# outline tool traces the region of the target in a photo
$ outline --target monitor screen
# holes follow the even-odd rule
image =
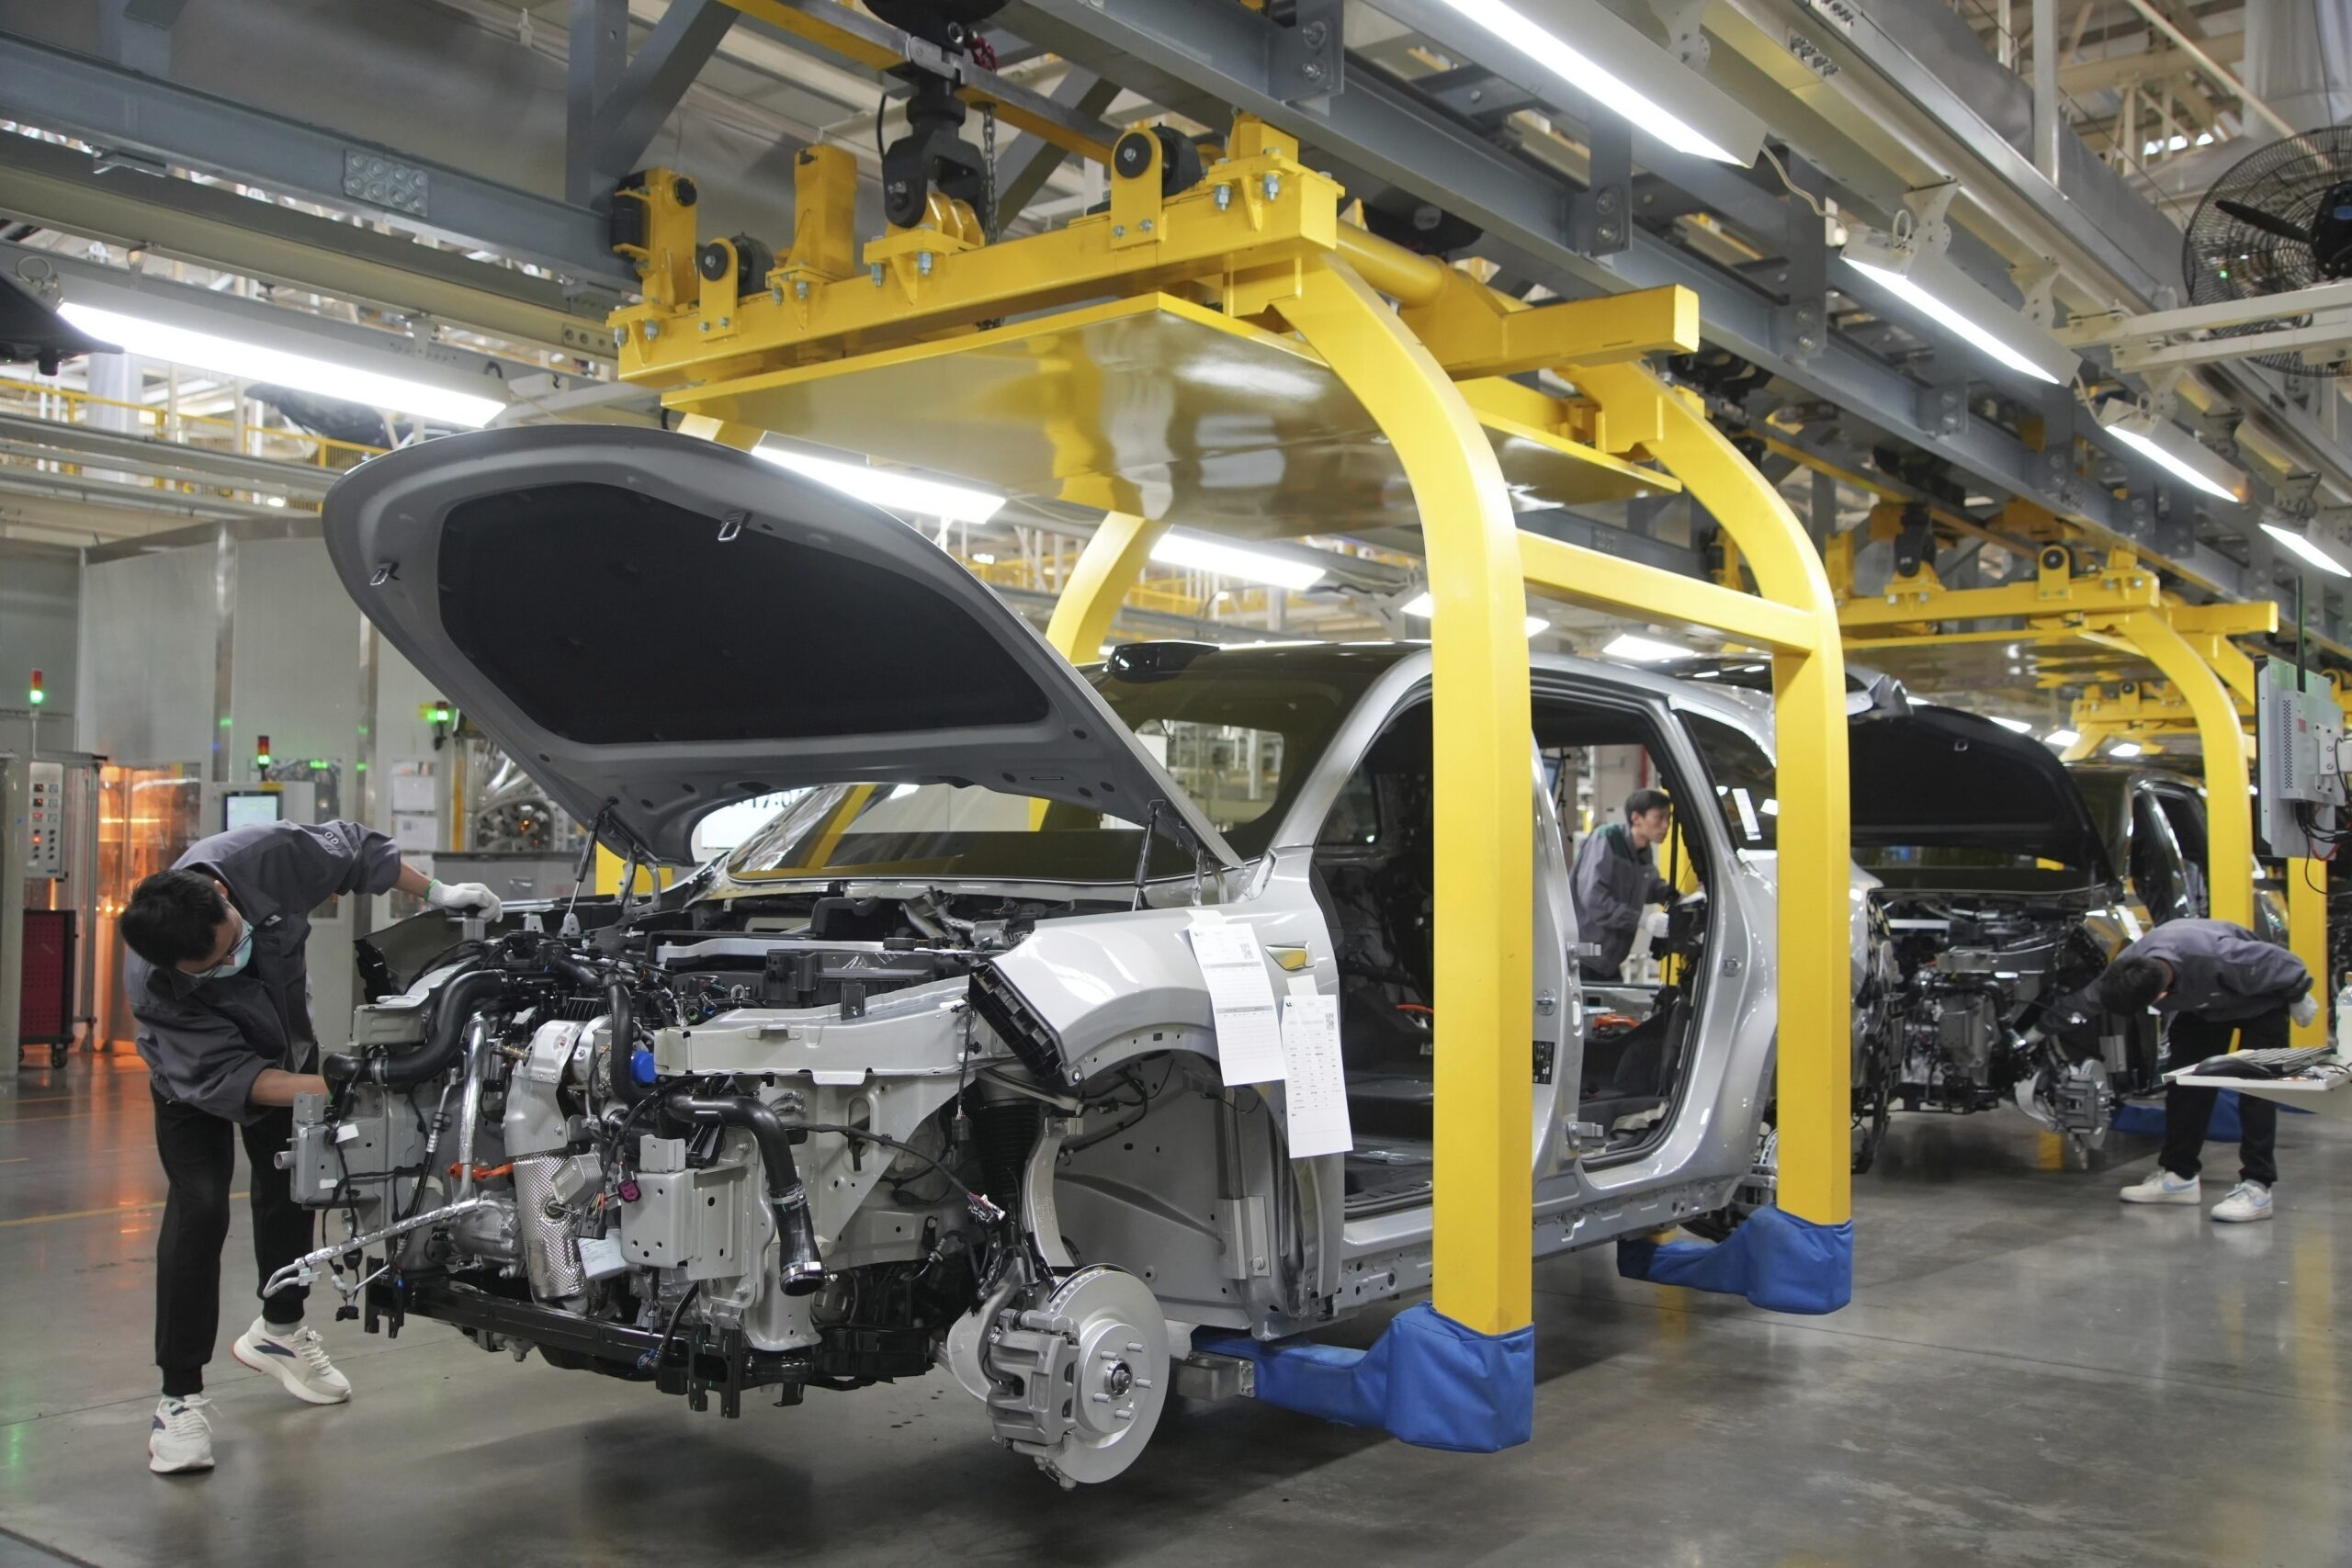
[[[273,791],[251,791],[226,794],[223,797],[223,830],[230,830],[249,825],[278,821],[282,816],[282,794]]]

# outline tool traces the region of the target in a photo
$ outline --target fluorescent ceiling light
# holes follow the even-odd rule
[[[2339,577],[2352,576],[2352,570],[2338,562],[2302,532],[2266,521],[2261,525],[2268,536],[2314,567]]]
[[[1619,635],[1601,649],[1603,658],[1637,662],[1659,662],[1690,657],[1691,650],[1658,640],[1629,633]]]
[[[1887,236],[1867,228],[1854,228],[1842,254],[1847,263],[1862,275],[1998,363],[2046,384],[2064,384],[2074,378],[2080,357],[1994,296],[1943,256],[1898,247]]]
[[[1592,99],[1599,106],[1620,116],[1678,152],[1728,164],[1747,164],[1754,159],[1729,150],[1613,71],[1502,0],[1442,0],[1445,6]],[[1579,19],[1579,36],[1615,18],[1603,14]],[[1641,47],[1656,48],[1635,35]]]
[[[1423,619],[1432,618],[1434,604],[1433,595],[1426,591],[1396,606],[1396,613],[1406,616]],[[1524,635],[1531,638],[1550,628],[1552,624],[1547,618],[1532,615],[1523,617]]]
[[[1298,592],[1313,587],[1328,574],[1323,567],[1288,557],[1254,550],[1204,535],[1170,531],[1155,543],[1150,553],[1154,561]]]
[[[2249,486],[2245,473],[2228,463],[2172,421],[2111,400],[2098,411],[2098,419],[2108,434],[2170,474],[2209,496],[2234,503],[2244,502]]]
[[[486,424],[507,406],[503,400],[233,339],[85,304],[66,302],[58,313],[85,332],[135,355],[250,381],[271,383],[316,395],[398,412],[442,423],[477,429]]]
[[[2109,755],[2117,759],[2127,759],[2139,756],[2143,749],[2137,743],[2126,742],[2119,742],[2109,748]]]
[[[2062,728],[2051,731],[2043,737],[2044,743],[2062,748],[2068,748],[2079,741],[2080,736],[2075,730]]]
[[[1991,721],[2014,733],[2022,734],[2030,734],[2033,728],[2030,724],[2016,719],[1995,716]]]
[[[799,450],[763,444],[753,449],[755,456],[775,465],[890,511],[970,524],[986,523],[1004,505],[1005,498],[989,491],[848,461],[817,457]]]

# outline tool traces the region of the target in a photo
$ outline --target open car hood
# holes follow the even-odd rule
[[[688,861],[693,822],[717,807],[781,790],[826,783],[964,783],[1071,804],[1142,824],[1156,799],[1222,864],[1235,858],[1219,834],[1073,668],[987,587],[919,532],[887,513],[722,445],[671,433],[605,425],[484,431],[444,437],[371,459],[334,485],[324,503],[324,539],[345,588],[385,637],[582,823],[610,818],[663,860]]]
[[[1902,716],[1859,716],[1849,726],[1852,841],[1857,848],[1907,846],[1987,851],[2047,859],[2083,874],[2086,882],[2114,880],[2108,851],[2087,804],[2063,763],[2046,745],[1977,716],[1945,707],[1916,705]]]

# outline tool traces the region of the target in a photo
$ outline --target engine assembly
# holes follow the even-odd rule
[[[2078,911],[1998,899],[1916,897],[1886,900],[1884,911],[1902,981],[1879,1029],[1883,1068],[1896,1107],[1966,1114],[2012,1103],[2046,1126],[2091,1142],[2105,1134],[2114,1097],[2142,1088],[2153,1070],[2124,1021],[2111,1017],[2065,1028],[2047,1015],[2052,1003],[2087,984],[2105,966],[2105,955]]]
[[[1117,1475],[1149,1439],[1185,1346],[1148,1284],[1115,1266],[1069,1258],[1051,1191],[1056,1161],[1091,1108],[1136,1118],[1204,1082],[1173,1057],[1151,1076],[1123,1066],[1106,1102],[1089,1100],[1078,1072],[1007,1044],[970,1001],[982,976],[997,1010],[1018,1000],[991,967],[1030,928],[1020,910],[956,913],[944,897],[885,900],[820,897],[666,931],[659,912],[588,932],[548,935],[536,914],[518,931],[459,942],[403,988],[357,1009],[352,1049],[323,1063],[333,1099],[304,1097],[286,1161],[301,1201],[344,1214],[346,1236],[282,1271],[270,1289],[330,1275],[350,1315],[395,1335],[409,1314],[452,1323],[483,1348],[650,1384],[734,1416],[746,1392],[770,1388],[788,1406],[812,1386],[842,1391],[944,1368],[983,1405],[994,1438],[1069,1485]]]

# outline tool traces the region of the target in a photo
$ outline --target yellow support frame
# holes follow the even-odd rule
[[[2262,607],[2165,605],[2158,577],[2127,550],[2110,549],[2099,572],[2075,577],[2064,547],[2045,547],[2033,581],[1984,589],[1946,589],[1929,578],[1898,579],[1880,594],[1847,597],[1837,611],[1850,648],[1925,646],[2003,635],[1937,630],[1945,623],[2023,618],[2034,641],[2075,637],[2137,654],[2154,665],[2186,705],[2204,751],[2208,782],[2209,884],[2213,917],[2250,927],[2254,920],[2254,843],[2251,809],[2243,785],[2251,759],[2239,713],[2221,670],[2245,657],[2226,641],[2229,631],[2256,629]],[[2251,661],[2245,664],[2250,696]]]
[[[825,373],[854,372],[864,355],[951,334],[974,321],[1108,294],[1191,290],[1241,317],[1294,331],[1372,414],[1403,467],[1423,529],[1431,594],[1437,769],[1436,988],[1448,1017],[1449,1049],[1437,1060],[1434,1247],[1437,1310],[1481,1333],[1509,1333],[1531,1321],[1532,932],[1533,834],[1528,802],[1529,668],[1521,618],[1528,588],[1634,615],[1713,627],[1771,650],[1781,752],[1779,1139],[1781,1207],[1804,1220],[1834,1226],[1850,1218],[1846,723],[1836,604],[1803,527],[1769,483],[1690,402],[1635,362],[1644,352],[1696,346],[1695,299],[1679,288],[1530,309],[1452,268],[1337,223],[1337,186],[1297,164],[1295,143],[1244,116],[1204,182],[1163,201],[1149,192],[1150,237],[1105,213],[1041,236],[977,247],[909,230],[867,246],[873,275],[830,281],[772,273],[768,293],[734,299],[724,329],[681,300],[618,310],[624,378],[672,389],[673,406],[724,405],[709,384],[824,362]],[[1519,534],[1495,452],[1467,393],[1502,397],[1495,374],[1557,367],[1579,387],[1577,402],[1546,400],[1533,431],[1657,462],[1719,520],[1755,573],[1753,596]],[[1092,660],[1163,524],[1114,511],[1091,541],[1051,622],[1050,641],[1073,661]],[[758,430],[705,416],[687,420],[688,431],[748,446]]]

